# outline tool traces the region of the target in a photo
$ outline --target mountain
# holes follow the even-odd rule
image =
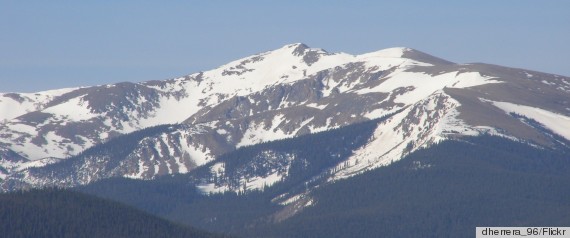
[[[373,132],[373,122],[344,127],[334,131],[268,143],[241,149],[226,155],[222,160],[233,163],[225,168],[228,174],[242,174],[251,169],[256,176],[272,169],[272,157],[278,162],[287,160],[277,154],[295,153],[288,177],[262,189],[240,194],[229,192],[206,195],[190,181],[202,177],[198,171],[148,180],[117,178],[99,181],[76,189],[81,191],[128,204],[165,218],[211,231],[235,234],[244,237],[375,237],[379,234],[389,237],[462,237],[474,235],[474,226],[567,226],[570,222],[570,150],[546,149],[502,137],[487,135],[444,141],[425,149],[421,149],[390,165],[365,172],[347,179],[326,183],[313,180],[308,185],[306,176],[344,159],[350,150],[361,145],[359,135]],[[209,178],[220,184],[226,184],[225,175]],[[274,154],[265,158],[268,162],[260,162],[262,154]],[[289,198],[286,193],[300,194]]]
[[[283,222],[266,224],[252,229],[245,228],[240,232],[246,237],[376,237],[380,235],[384,237],[475,237],[474,229],[478,226],[513,227],[524,227],[567,226],[570,222],[570,172],[570,156],[556,151],[539,149],[520,143],[497,137],[481,136],[460,141],[448,140],[426,149],[422,149],[391,165],[322,187],[311,192],[313,203],[300,213]]]
[[[25,188],[50,186],[73,187],[112,177],[153,179],[164,175],[209,170],[208,176],[224,172],[229,163],[218,159],[233,151],[262,143],[328,131],[364,122],[376,122],[366,142],[351,150],[345,157],[310,175],[329,182],[349,177],[390,164],[413,152],[450,139],[487,134],[501,136],[542,148],[568,149],[570,128],[570,78],[562,76],[485,64],[457,64],[408,48],[391,48],[361,55],[334,53],[300,44],[290,45],[234,61],[215,69],[169,80],[137,83],[123,83],[41,92],[33,94],[4,93],[0,95],[0,109],[4,120],[0,126],[2,189],[6,191]],[[237,186],[213,182],[205,178],[196,180],[201,191],[208,192],[255,190],[274,183],[287,175],[289,162],[295,154],[258,155],[261,161],[271,158],[284,158],[271,170],[260,174],[246,170],[239,173],[242,182]]]
[[[220,235],[215,235],[200,230],[184,227],[118,203],[71,191],[48,189],[4,194],[0,194],[0,216],[2,220],[0,227],[3,237],[125,237],[181,237],[204,238],[227,237]]]
[[[169,80],[113,84],[30,93],[0,93],[0,188],[5,192],[38,188],[63,187],[117,201],[169,220],[211,231],[253,237],[369,237],[379,234],[402,237],[455,237],[471,234],[475,226],[567,226],[569,221],[570,127],[570,77],[480,63],[456,64],[410,48],[391,48],[360,55],[334,53],[300,44],[292,44],[231,62],[215,69]],[[101,217],[101,222],[113,221],[115,215],[111,213]],[[21,207],[28,209],[37,202],[30,201]],[[6,203],[5,209],[14,209],[18,204]],[[179,229],[170,224],[162,226],[167,230]],[[65,192],[63,197],[84,196]],[[68,213],[73,205],[58,209]],[[45,195],[46,203],[53,195]],[[4,195],[16,196],[19,192]]]
[[[328,170],[351,155],[353,150],[365,144],[370,137],[378,121],[374,120],[324,132],[260,144],[242,148],[224,155],[217,160],[185,174],[162,176],[152,180],[138,180],[127,178],[117,178],[98,181],[84,186],[76,187],[78,190],[131,205],[162,217],[188,224],[201,226],[205,229],[228,228],[220,231],[230,232],[232,227],[239,227],[247,225],[281,210],[282,214],[294,215],[294,212],[287,212],[288,208],[311,198],[307,191],[325,182],[329,174]],[[206,190],[213,194],[203,194],[207,188],[218,188],[217,191]],[[257,196],[261,190],[264,196]],[[239,191],[239,195],[233,191]],[[213,219],[217,222],[209,221]]]

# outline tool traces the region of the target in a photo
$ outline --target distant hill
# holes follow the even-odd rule
[[[48,189],[4,194],[0,194],[0,237],[56,237],[60,238],[69,237],[77,238],[84,237],[104,237],[108,238],[119,237],[125,238],[164,237],[218,238],[223,236],[215,235],[195,229],[187,228],[153,216],[130,207],[114,202],[67,190]]]
[[[391,165],[321,187],[313,192],[313,204],[297,215],[281,223],[267,225],[265,229],[256,229],[241,234],[245,237],[380,237],[475,237],[475,226],[519,227],[536,226],[570,226],[570,156],[566,153],[541,149],[499,137],[481,136],[461,141],[446,141],[430,148],[418,151]]]
[[[327,155],[341,155],[337,158],[328,157],[331,162],[344,159],[342,149],[350,148],[349,143],[358,148],[358,134],[364,138],[372,123],[365,123],[346,127],[333,131],[247,147],[223,156],[220,161],[234,161],[226,166],[224,176],[215,177],[217,182],[231,181],[237,171],[246,171],[252,168],[271,170],[269,163],[259,163],[257,155],[261,153],[273,155],[273,161],[279,161],[279,151],[295,151],[299,161],[306,161],[306,168],[300,171],[290,170],[288,177],[265,189],[238,195],[232,192],[204,196],[191,182],[196,177],[201,178],[204,171],[211,171],[211,164],[183,175],[161,177],[154,180],[108,179],[77,188],[84,192],[126,203],[151,213],[185,224],[216,232],[226,232],[244,237],[380,237],[426,237],[474,237],[475,226],[570,226],[570,151],[540,148],[505,138],[488,135],[445,141],[426,149],[419,150],[388,166],[375,169],[347,179],[330,182],[312,180],[320,187],[305,186],[305,171],[327,167]],[[285,199],[294,195],[294,199]],[[328,146],[317,146],[322,143]]]

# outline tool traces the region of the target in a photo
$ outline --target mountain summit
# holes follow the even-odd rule
[[[456,64],[410,48],[391,48],[360,55],[332,53],[297,43],[230,62],[215,69],[169,80],[114,84],[30,93],[0,93],[0,174],[4,190],[51,185],[60,186],[76,186],[111,177],[150,179],[166,174],[187,173],[205,165],[212,166],[212,171],[223,170],[224,164],[215,162],[219,156],[243,147],[335,129],[381,118],[375,126],[373,134],[365,144],[351,152],[350,156],[327,172],[329,180],[345,178],[401,159],[404,155],[441,141],[485,134],[497,135],[545,148],[568,147],[570,136],[570,78],[562,76],[485,64]],[[281,169],[257,178],[257,183],[269,185],[287,174]],[[212,184],[202,184],[205,192],[229,190],[233,188]]]

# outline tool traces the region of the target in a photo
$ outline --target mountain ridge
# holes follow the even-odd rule
[[[174,237],[189,237],[220,238],[229,236],[208,233],[204,231],[189,227],[185,227],[167,220],[161,219],[150,214],[135,209],[129,206],[108,200],[70,190],[46,189],[42,190],[34,190],[23,192],[0,194],[0,216],[5,218],[0,226],[2,236],[9,237],[159,237],[163,236]]]
[[[526,70],[483,64],[456,64],[410,48],[396,47],[359,55],[332,53],[300,43],[296,43],[233,61],[211,70],[169,80],[125,83],[49,91],[35,94],[0,94],[0,108],[5,119],[0,125],[0,146],[5,152],[1,158],[6,161],[15,156],[29,159],[16,164],[2,164],[5,181],[34,185],[50,182],[34,173],[48,167],[41,164],[29,169],[27,165],[42,158],[46,165],[73,157],[82,157],[81,152],[135,132],[165,124],[173,124],[172,128],[129,142],[136,146],[123,157],[83,157],[84,164],[69,168],[86,176],[65,182],[63,186],[74,186],[106,178],[96,165],[109,160],[114,176],[147,179],[166,174],[185,173],[215,160],[222,155],[242,147],[334,129],[391,115],[386,121],[379,122],[371,141],[354,151],[332,179],[340,179],[391,163],[414,151],[442,141],[467,135],[494,134],[544,147],[569,146],[566,122],[570,122],[570,78]],[[23,105],[19,111],[7,113],[15,105]]]

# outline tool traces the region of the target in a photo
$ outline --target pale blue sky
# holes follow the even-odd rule
[[[0,1],[0,92],[16,91],[27,92],[84,85],[93,85],[126,81],[140,81],[166,79],[214,68],[231,60],[280,47],[289,43],[302,42],[312,47],[323,48],[331,52],[363,53],[396,46],[407,46],[458,63],[483,62],[523,68],[570,76],[570,0],[535,0],[421,1],[247,1],[219,1],[215,0],[193,1]]]

